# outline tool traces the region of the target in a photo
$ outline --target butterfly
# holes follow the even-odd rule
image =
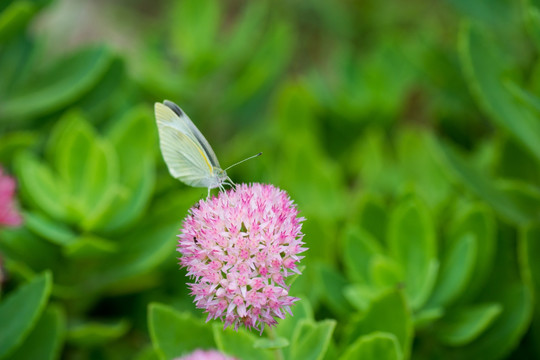
[[[171,175],[188,185],[195,187],[207,187],[209,195],[211,189],[218,188],[223,191],[224,185],[235,186],[225,171],[233,166],[262,154],[258,153],[223,170],[211,146],[199,130],[179,106],[170,101],[166,100],[162,103],[155,103],[155,115],[158,128],[161,152]]]

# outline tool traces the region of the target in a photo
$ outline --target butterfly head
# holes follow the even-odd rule
[[[222,169],[214,166],[213,170],[212,183],[209,187],[211,188],[215,188],[220,187],[224,184],[228,182],[229,178],[225,170]]]

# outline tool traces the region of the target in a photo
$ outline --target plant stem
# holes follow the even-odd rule
[[[275,349],[274,350],[274,358],[277,360],[284,360],[284,356],[281,348],[277,348]],[[275,340],[277,337],[275,332],[273,328],[267,325],[266,330],[268,336],[271,340]]]

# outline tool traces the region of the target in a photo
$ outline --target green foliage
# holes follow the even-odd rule
[[[0,166],[17,180],[16,204],[25,222],[18,228],[0,227],[0,359],[174,359],[199,349],[214,349],[241,359],[494,359],[540,357],[540,312],[535,302],[540,296],[540,268],[536,259],[540,246],[540,2],[532,0],[446,0],[433,7],[425,0],[410,3],[405,9],[400,2],[264,1],[221,2],[217,0],[140,1],[127,8],[112,2],[84,2],[73,7],[45,0],[10,0],[0,3]],[[152,104],[167,98],[182,106],[209,140],[224,167],[260,151],[265,155],[227,171],[235,182],[269,182],[287,191],[306,220],[302,226],[308,250],[301,262],[303,275],[288,279],[291,294],[300,298],[276,327],[262,331],[224,329],[219,319],[207,323],[192,302],[184,271],[177,268],[176,237],[189,207],[206,195],[206,189],[188,188],[170,177],[159,151]]]

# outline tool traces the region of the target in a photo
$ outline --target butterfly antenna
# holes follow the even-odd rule
[[[262,155],[262,152],[261,152],[257,154],[247,158],[234,164],[230,166],[223,170],[226,171],[231,168],[235,166],[248,160],[252,159],[261,155]]]

